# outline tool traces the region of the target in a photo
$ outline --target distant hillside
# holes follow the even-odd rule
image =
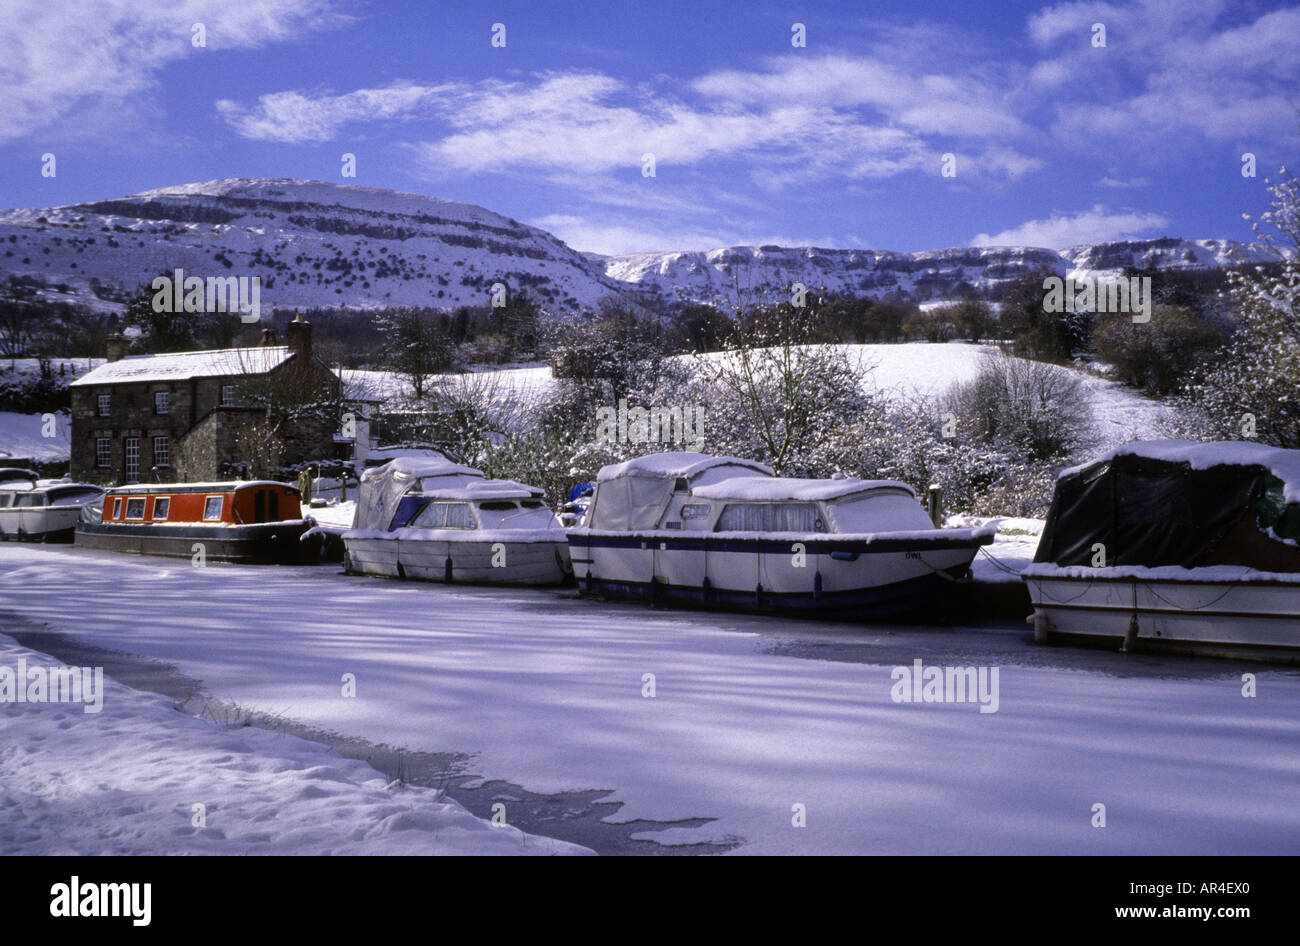
[[[551,234],[473,205],[381,189],[310,181],[253,179],[212,181],[158,189],[126,197],[55,208],[0,211],[0,277],[17,273],[46,283],[45,297],[115,310],[136,286],[178,267],[190,275],[260,276],[263,308],[426,306],[488,305],[492,284],[503,282],[511,292],[526,291],[553,314],[588,309],[609,296],[670,302],[721,301],[735,296],[737,285],[749,298],[773,296],[792,283],[862,296],[907,298],[922,302],[965,294],[997,295],[999,285],[1026,271],[1046,269],[1062,274],[1115,274],[1128,265],[1199,270],[1276,257],[1260,246],[1215,240],[1190,241],[1171,238],[1083,245],[1060,251],[1030,247],[962,247],[915,253],[806,247],[740,246],[697,252],[642,253],[608,257],[576,251]]]

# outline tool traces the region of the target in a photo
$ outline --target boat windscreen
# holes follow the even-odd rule
[[[388,532],[396,529],[406,527],[425,504],[428,500],[424,496],[417,494],[409,494],[401,497],[398,503],[397,508],[388,527]]]

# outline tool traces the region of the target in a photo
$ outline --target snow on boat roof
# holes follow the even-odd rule
[[[229,492],[251,487],[277,486],[297,491],[296,487],[282,482],[262,480],[242,480],[217,482],[135,484],[110,487],[106,490],[111,493],[162,493],[185,492]]]
[[[444,456],[399,456],[382,465],[365,470],[362,476],[362,482],[376,479],[382,476],[396,476],[404,479],[429,478],[448,476],[467,476],[485,479],[485,474],[479,470],[456,463]]]
[[[543,489],[508,480],[486,480],[475,482],[443,485],[438,483],[426,484],[422,481],[419,495],[435,498],[449,498],[470,500],[474,501],[496,499],[529,499],[543,496]]]
[[[684,477],[690,479],[708,470],[723,466],[740,466],[770,477],[774,475],[772,469],[758,462],[732,457],[717,457],[695,452],[663,452],[636,458],[621,463],[603,467],[596,476],[599,483],[625,476],[640,476],[666,478]]]
[[[692,495],[707,499],[761,501],[828,501],[879,489],[902,490],[912,497],[916,495],[912,487],[900,481],[888,480],[862,480],[853,478],[819,479],[736,477],[692,489]]]
[[[1218,466],[1256,466],[1265,468],[1284,483],[1284,499],[1288,502],[1300,502],[1300,450],[1291,450],[1250,442],[1232,441],[1200,442],[1184,440],[1153,440],[1134,442],[1122,445],[1086,463],[1062,471],[1061,476],[1073,474],[1097,463],[1111,460],[1118,456],[1133,456],[1174,463],[1189,463],[1192,469],[1203,470]]]
[[[260,375],[275,369],[293,356],[288,346],[266,346],[163,354],[127,356],[115,361],[105,363],[73,382],[69,386],[82,386],[136,382],[179,380],[201,377]]]

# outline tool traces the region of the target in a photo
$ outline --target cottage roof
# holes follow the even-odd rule
[[[195,378],[265,374],[277,368],[294,355],[288,346],[266,346],[163,354],[129,356],[103,364],[73,382],[69,386],[82,386],[148,382],[189,380]]]

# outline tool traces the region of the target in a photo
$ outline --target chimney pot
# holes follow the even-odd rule
[[[120,333],[116,333],[107,337],[106,344],[106,361],[110,362],[114,362],[124,357],[129,350],[130,342]]]

